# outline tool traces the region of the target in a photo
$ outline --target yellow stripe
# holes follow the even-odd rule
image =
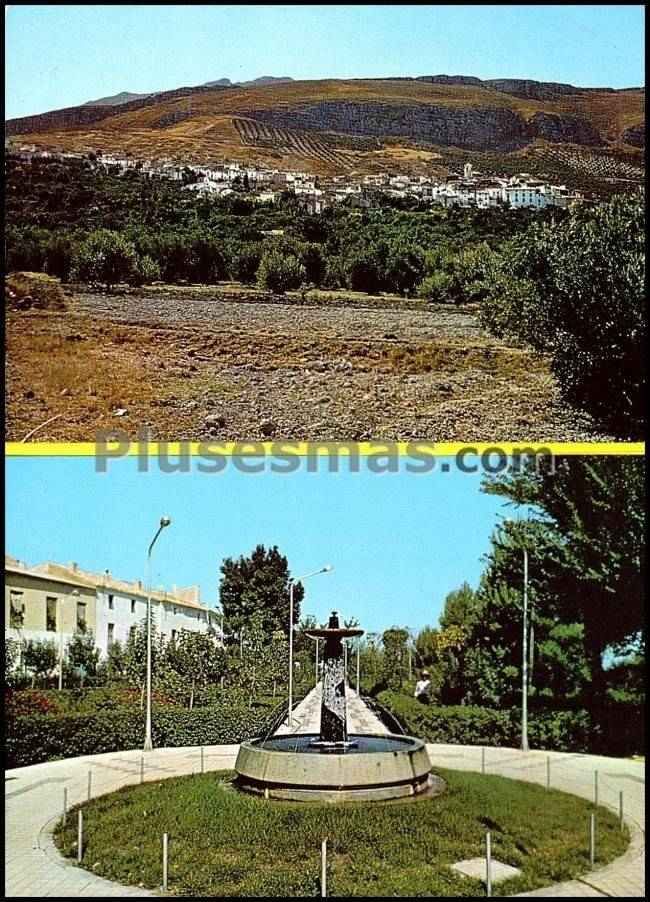
[[[419,441],[409,442],[293,442],[289,441],[265,442],[159,442],[119,444],[108,444],[101,451],[114,457],[144,455],[153,456],[162,455],[173,457],[183,454],[195,456],[209,455],[288,456],[326,455],[331,454],[365,456],[396,453],[404,457],[414,453],[438,456],[453,456],[463,450],[480,455],[490,451],[504,453],[509,456],[515,453],[550,453],[554,455],[616,455],[637,456],[645,454],[645,444],[641,442],[594,442],[590,443],[498,442],[454,442],[438,443]],[[8,457],[94,457],[98,452],[98,446],[91,442],[71,443],[56,443],[42,442],[28,443],[6,442],[4,454]]]

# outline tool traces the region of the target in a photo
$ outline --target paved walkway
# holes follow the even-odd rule
[[[75,758],[14,769],[6,772],[5,815],[5,892],[8,897],[57,897],[61,898],[157,895],[141,888],[125,887],[102,879],[62,858],[53,844],[52,831],[62,813],[65,788],[69,807],[88,799],[88,773],[91,777],[90,795],[94,797],[117,790],[122,786],[200,772],[202,765],[207,772],[234,767],[238,745],[198,747],[162,749],[144,755],[138,750]],[[581,755],[534,752],[524,754],[512,749],[488,748],[484,758],[480,748],[437,744],[428,746],[433,766],[480,771],[484,762],[486,772],[536,782],[546,782],[547,764],[550,760],[551,785],[575,794],[593,799],[595,769],[598,773],[599,802],[617,808],[620,790],[624,793],[625,817],[632,831],[632,844],[619,860],[579,880],[523,895],[540,896],[630,896],[644,899],[644,764],[637,762]],[[295,709],[293,728],[283,725],[279,732],[318,732],[319,686]],[[350,732],[386,732],[375,716],[352,691],[349,696]]]

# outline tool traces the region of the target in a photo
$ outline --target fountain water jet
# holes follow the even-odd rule
[[[427,791],[431,795],[443,790],[444,782],[430,773],[431,765],[424,742],[412,737],[389,734],[348,734],[346,705],[343,639],[364,634],[362,629],[340,628],[337,612],[333,612],[327,627],[307,630],[307,636],[325,639],[320,734],[287,734],[242,742],[235,766],[237,774],[236,785],[243,790],[262,794],[268,798],[313,801],[369,801],[412,797]]]

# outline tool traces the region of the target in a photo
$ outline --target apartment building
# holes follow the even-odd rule
[[[5,634],[7,638],[24,639],[51,639],[64,644],[80,629],[92,630],[98,648],[103,656],[114,641],[125,643],[130,633],[147,615],[147,590],[141,581],[127,581],[116,578],[106,570],[102,575],[83,570],[75,563],[63,564],[51,562],[30,566],[14,558],[5,557]],[[205,632],[211,627],[220,635],[219,619],[215,611],[202,604],[198,585],[186,588],[173,587],[171,591],[155,588],[151,592],[152,614],[157,627],[167,639],[174,638],[182,629]]]

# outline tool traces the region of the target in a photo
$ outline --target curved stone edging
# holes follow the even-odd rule
[[[63,899],[83,896],[150,896],[158,894],[140,887],[128,887],[105,880],[63,858],[54,845],[52,833],[62,811],[63,788],[67,786],[70,808],[87,798],[88,770],[92,773],[91,798],[97,797],[139,781],[142,754],[138,749],[33,765],[6,772],[5,891],[8,897],[58,896]],[[591,799],[594,769],[601,774],[601,804],[611,802],[604,794],[605,789],[616,793],[618,786],[626,793],[627,822],[631,833],[631,841],[627,851],[612,863],[571,882],[523,894],[540,897],[602,895],[644,898],[644,765],[633,762],[593,756],[538,752],[522,753],[514,749],[490,748],[485,750],[485,771],[532,782],[545,782],[547,758],[557,779],[551,781],[555,787]],[[197,747],[158,749],[145,755],[145,781],[192,774],[201,768],[201,750]],[[432,765],[451,769],[481,771],[482,751],[477,747],[428,744]],[[206,771],[233,768],[239,745],[205,747],[203,757]]]

